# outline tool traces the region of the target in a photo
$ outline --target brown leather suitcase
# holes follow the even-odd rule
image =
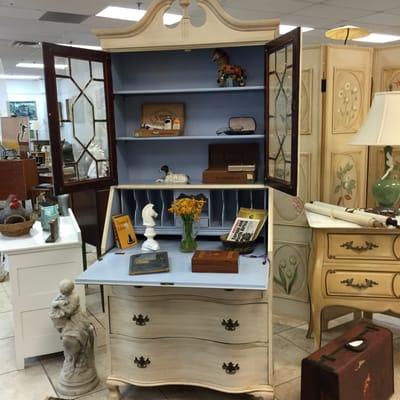
[[[394,392],[393,349],[393,342],[391,330],[375,325],[366,321],[362,321],[353,327],[343,335],[335,339],[302,361],[301,384],[301,400],[388,400]]]

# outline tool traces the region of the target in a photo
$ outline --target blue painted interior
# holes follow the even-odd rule
[[[231,58],[230,62],[246,68],[248,75],[247,87],[243,90],[220,90],[216,82],[217,76],[217,67],[212,61],[213,49],[205,49],[188,51],[173,51],[122,53],[112,55],[113,82],[115,95],[115,118],[117,138],[132,137],[134,130],[140,127],[141,109],[143,103],[181,102],[185,104],[185,136],[193,137],[200,136],[206,140],[187,140],[179,138],[172,140],[117,140],[117,150],[119,183],[147,183],[161,177],[160,166],[166,164],[175,172],[189,175],[192,183],[201,183],[203,170],[208,167],[208,146],[210,142],[239,142],[240,138],[216,138],[216,130],[228,126],[229,118],[235,116],[253,116],[257,123],[257,134],[264,135],[264,91],[260,90],[264,83],[264,46],[252,46],[226,49]],[[267,201],[267,190],[206,190],[208,201],[208,207],[201,220],[200,235],[218,235],[228,231],[233,222],[240,207],[265,208]],[[161,234],[176,234],[181,232],[177,219],[167,211],[177,193],[171,190],[121,190],[122,212],[130,215],[138,233],[143,233],[141,210],[146,203],[152,202],[159,215],[156,226]],[[263,181],[264,172],[263,135],[253,140],[259,144],[260,150],[258,165],[258,180]],[[249,137],[241,139],[247,143],[252,142]]]

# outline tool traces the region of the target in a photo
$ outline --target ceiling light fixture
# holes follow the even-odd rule
[[[144,16],[146,12],[145,10],[129,8],[121,7],[109,6],[95,15],[98,17],[109,18],[123,20],[134,21],[138,21]],[[163,19],[165,25],[172,25],[178,23],[182,19],[181,15],[169,13],[165,13]]]
[[[21,62],[16,64],[16,67],[27,68],[39,69],[43,69],[44,68],[44,64],[40,63],[30,62]],[[64,69],[68,68],[68,65],[64,64],[55,64],[55,68],[58,69]]]
[[[59,45],[63,46],[67,46],[77,48],[81,48],[91,50],[102,50],[102,48],[101,46],[89,45],[78,44],[74,44],[56,43]]]
[[[335,40],[343,40],[346,46],[348,40],[356,40],[365,37],[370,34],[367,30],[356,26],[348,25],[331,29],[325,32],[325,37]]]
[[[293,30],[294,29],[298,27],[294,25],[290,25],[280,24],[279,29],[279,34],[282,35],[287,33]],[[314,28],[310,27],[301,27],[302,34],[303,33],[304,33],[314,30]]]
[[[387,34],[372,33],[367,36],[359,39],[353,39],[356,41],[374,43],[387,43],[396,41],[400,40],[400,36]]]
[[[41,76],[35,75],[16,75],[4,74],[0,74],[0,79],[4,79],[19,80],[36,80],[41,79]]]

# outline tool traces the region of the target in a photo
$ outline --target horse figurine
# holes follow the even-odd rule
[[[227,80],[230,79],[235,83],[236,83],[240,86],[246,86],[247,75],[246,70],[239,66],[230,64],[229,61],[229,57],[227,53],[221,49],[215,49],[214,51],[212,60],[217,63],[218,69],[218,76],[217,83],[222,87],[227,86]]]
[[[160,249],[159,243],[154,239],[156,233],[154,227],[156,224],[153,218],[157,218],[158,216],[157,212],[153,209],[154,205],[150,203],[143,208],[142,213],[143,224],[146,228],[144,234],[146,240],[141,247],[143,251],[156,251]]]

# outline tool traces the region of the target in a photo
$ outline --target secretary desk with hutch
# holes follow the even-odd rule
[[[181,0],[183,19],[173,27],[163,25],[163,14],[172,6],[173,0],[157,0],[152,3],[142,20],[131,27],[96,31],[105,52],[91,51],[48,44],[43,45],[55,186],[62,192],[69,192],[77,199],[86,192],[109,191],[106,211],[102,214],[100,196],[94,195],[84,207],[96,209],[104,223],[100,259],[76,279],[77,284],[104,284],[106,309],[110,399],[120,399],[119,385],[155,386],[169,384],[195,385],[230,393],[257,393],[268,399],[273,399],[272,328],[272,258],[273,190],[280,190],[293,195],[297,193],[299,80],[301,32],[299,28],[276,39],[279,20],[238,21],[224,11],[217,0],[196,0],[206,16],[203,25],[192,25],[188,12],[189,0]],[[241,206],[268,209],[268,219],[260,242],[251,257],[239,256],[239,274],[191,273],[191,254],[180,253],[178,236],[182,230],[179,220],[167,211],[172,201],[181,194],[206,196],[207,202],[199,226],[199,249],[220,249],[219,235],[229,230]],[[128,272],[129,256],[140,251],[140,246],[122,252],[115,248],[111,219],[114,214],[124,213],[131,217],[136,233],[143,233],[141,210],[150,201],[159,215],[156,228],[161,249],[168,251],[170,269],[169,273],[130,276]],[[208,165],[208,146],[213,143],[257,143],[259,147],[258,180],[255,184],[203,184],[200,178]],[[185,135],[173,137],[134,137],[132,132],[140,126],[140,109],[144,103],[185,103]],[[217,68],[212,59],[214,48],[223,48],[230,55],[230,62],[246,68],[248,77],[246,87],[221,87],[217,86]],[[215,132],[234,116],[253,116],[257,123],[256,134],[245,136],[217,136]],[[165,164],[173,170],[190,176],[191,184],[157,184],[160,166]],[[54,66],[60,63],[68,66],[61,72]]]

